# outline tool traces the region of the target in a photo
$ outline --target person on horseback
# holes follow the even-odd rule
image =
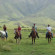
[[[1,39],[5,39],[6,34],[5,31],[1,31],[0,29],[0,33]]]
[[[17,28],[15,28],[14,31],[15,36],[14,39],[16,39],[16,44],[19,37],[19,33]]]
[[[48,25],[46,35],[46,39],[49,31],[50,32],[53,39],[53,33],[51,32],[52,28],[53,27],[50,27],[49,23]]]
[[[29,36],[29,38],[32,34],[34,30],[35,30],[37,38],[38,37],[39,38],[37,31],[37,26],[36,28],[35,23],[32,27],[32,31]]]
[[[18,39],[18,31],[16,27],[14,30],[15,37],[13,38]]]
[[[18,30],[20,37],[20,41],[22,39],[21,34],[21,28],[19,24],[18,29]]]
[[[5,31],[6,33],[7,28],[5,24],[3,27],[4,32]]]
[[[3,27],[4,32],[5,30],[6,36],[6,41],[8,36],[7,29],[6,25],[5,24]]]

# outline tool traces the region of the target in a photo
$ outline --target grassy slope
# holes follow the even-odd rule
[[[55,25],[55,23],[54,25],[55,21],[54,20],[46,17],[27,17],[27,19],[23,18],[25,19],[14,21],[10,21],[6,19],[5,20],[1,19],[0,20],[0,26],[3,26],[5,23],[7,27],[11,29],[11,28],[15,28],[16,27],[20,24],[22,26],[26,27],[30,27],[34,24],[32,23],[36,23],[36,26],[39,28],[46,28],[49,23],[54,29]],[[45,19],[44,20],[44,18],[45,18]]]
[[[28,36],[30,32],[31,31],[25,30],[27,31],[23,30],[22,33],[22,39],[19,44],[16,44],[15,41],[13,31],[14,30],[10,29],[9,28],[8,33],[9,36],[7,41],[4,41],[0,40],[0,55],[55,55],[55,37],[53,40],[52,38],[52,43],[50,44],[48,44],[47,40],[45,38],[45,32],[47,31],[43,30],[38,30],[40,38],[39,40],[37,37],[36,42],[36,43],[32,45],[31,42],[31,38],[28,38]],[[54,30],[53,32],[55,32]]]
[[[55,26],[54,24],[55,22],[54,20],[46,17],[29,17],[31,18],[27,17],[29,18],[22,20],[22,22],[23,22],[27,25],[32,26],[34,22],[35,24],[36,22],[36,26],[39,28],[40,27],[41,28],[46,27],[49,23],[52,27]]]

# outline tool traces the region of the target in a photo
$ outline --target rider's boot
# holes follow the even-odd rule
[[[32,31],[29,36],[29,39],[32,35],[32,32],[34,31]]]
[[[22,38],[20,34],[20,36],[20,41]]]
[[[37,37],[39,38],[37,31],[36,33]]]

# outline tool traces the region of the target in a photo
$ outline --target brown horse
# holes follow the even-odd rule
[[[52,42],[51,41],[51,39],[52,35],[51,32],[49,32],[47,33],[48,43]]]
[[[21,35],[17,29],[15,31],[15,37],[14,38],[16,39],[16,43],[19,41],[17,41],[19,37],[21,40]]]
[[[39,39],[38,33],[36,31],[32,31],[34,32],[30,32],[32,33],[28,36],[30,37],[31,35],[32,39],[32,43],[33,45],[33,40],[35,44],[36,35]]]
[[[32,45],[34,40],[34,44],[35,42],[36,36],[36,32],[34,31],[33,31],[32,36]]]

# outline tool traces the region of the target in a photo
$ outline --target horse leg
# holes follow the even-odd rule
[[[20,41],[22,38],[20,33],[20,35]]]
[[[49,37],[48,39],[48,44],[49,42]]]
[[[17,42],[17,37],[16,39],[16,44]]]
[[[33,37],[32,39],[32,45],[33,43]]]
[[[35,37],[34,39],[34,45],[35,43]]]
[[[51,43],[51,39],[50,37],[50,41]]]

